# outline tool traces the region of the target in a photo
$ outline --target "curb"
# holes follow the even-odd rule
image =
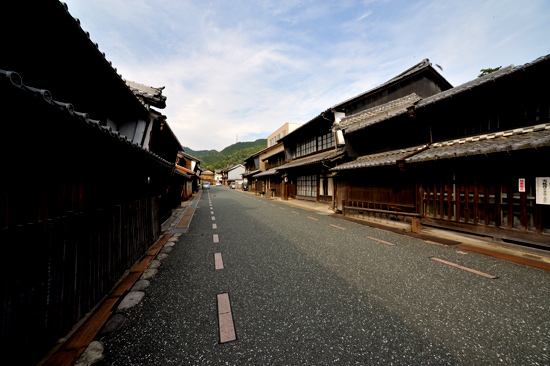
[[[45,366],[72,366],[77,361],[101,330],[110,317],[116,313],[116,308],[133,286],[141,277],[156,256],[174,234],[166,233],[153,244],[139,262],[132,267],[126,276],[122,278],[109,295],[108,294],[81,324],[61,347],[54,352],[45,362],[39,364]]]
[[[68,335],[67,340],[51,350],[38,365],[43,366],[73,366],[81,357],[89,346],[90,346],[112,316],[118,314],[117,310],[119,305],[130,292],[133,287],[143,276],[151,271],[157,270],[148,268],[157,266],[155,259],[172,238],[176,238],[180,235],[172,232],[168,229],[162,233],[158,240],[150,247],[144,255],[113,288],[109,294],[85,317],[76,325],[74,331]],[[171,220],[170,226],[179,226],[188,212],[192,204],[196,199],[200,199],[202,191],[190,198],[186,207],[166,221],[162,226]],[[86,360],[78,363],[86,364]],[[193,207],[191,214],[195,211]],[[185,223],[189,224],[190,220]]]
[[[472,238],[462,234],[453,232],[439,231],[437,233],[428,232],[424,230],[420,233],[416,234],[403,227],[388,225],[381,222],[376,222],[348,217],[335,213],[329,209],[324,210],[321,208],[310,207],[306,204],[295,204],[291,201],[276,200],[280,203],[318,213],[323,212],[336,219],[348,221],[371,227],[417,238],[431,244],[450,246],[454,246],[459,249],[480,254],[487,255],[497,258],[546,270],[550,270],[550,252],[542,249],[536,249],[528,247],[524,248],[517,245],[508,245],[505,243],[501,244],[479,238]],[[243,192],[246,193],[254,193],[252,192]]]

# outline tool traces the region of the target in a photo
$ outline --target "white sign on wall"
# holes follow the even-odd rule
[[[518,188],[519,192],[526,192],[525,187],[525,180],[524,178],[520,178],[519,181],[519,186]]]
[[[550,205],[550,187],[549,185],[550,181],[550,177],[537,177],[536,180],[536,204],[541,204]]]

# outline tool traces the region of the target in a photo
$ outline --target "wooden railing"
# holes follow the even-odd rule
[[[362,201],[348,200],[342,200],[343,215],[345,216],[349,215],[356,216],[360,215],[363,219],[367,214],[367,217],[383,216],[387,218],[394,218],[399,216],[419,218],[422,216],[414,211],[415,207],[414,206],[398,205],[386,203],[379,203]]]

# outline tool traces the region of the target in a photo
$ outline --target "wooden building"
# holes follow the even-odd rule
[[[271,146],[259,151],[245,159],[245,171],[242,177],[248,182],[250,191],[266,195],[268,198],[275,197],[282,197],[283,190],[281,177],[277,174],[277,168],[285,163],[284,148],[282,143],[278,142]]]
[[[344,142],[338,140],[338,136],[333,129],[334,114],[329,110],[327,110],[280,139],[284,145],[286,163],[276,168],[283,182],[282,196],[284,199],[293,198],[333,204],[334,193],[333,174],[329,170],[340,162],[345,154],[342,144]]]
[[[201,171],[200,176],[201,183],[203,182],[207,182],[211,184],[215,184],[214,183],[215,172],[208,169],[206,169]]]
[[[3,178],[0,184],[0,241],[5,259],[0,278],[0,350],[6,360],[13,360],[20,365],[33,365],[107,294],[113,286],[159,237],[162,217],[181,202],[181,187],[185,179],[174,167],[181,146],[169,128],[165,117],[132,90],[60,1],[46,0],[29,4],[25,2],[10,2],[3,5],[2,12],[8,15],[0,24],[0,30],[4,37],[0,62],[0,96],[3,143],[1,147]],[[162,96],[157,94],[148,99],[157,98],[162,103]]]
[[[364,215],[382,215],[397,219],[416,216],[422,218],[422,224],[462,231],[514,242],[550,246],[550,198],[544,203],[550,172],[546,163],[550,155],[550,91],[540,87],[541,81],[550,79],[550,55],[521,66],[511,66],[456,87],[428,96],[412,94],[393,101],[394,106],[386,104],[345,116],[340,122],[346,141],[346,150],[356,159],[331,169],[338,174],[338,196],[343,203],[339,208]]]
[[[234,182],[237,184],[239,189],[243,181],[243,175],[245,172],[245,166],[242,164],[234,164],[221,171],[222,177],[222,181],[223,185],[229,185]]]
[[[453,87],[432,66],[428,59],[425,59],[386,82],[376,87],[338,104],[330,108],[334,116],[334,130],[344,132],[346,159],[353,160],[368,153],[385,151],[400,147],[408,147],[416,135],[416,128],[409,123],[407,108],[422,98],[437,94]],[[411,211],[411,201],[400,196],[410,196],[406,189],[400,189],[390,193],[372,183],[373,179],[367,179],[354,170],[347,173],[354,176],[350,180],[342,172],[347,169],[338,166],[330,172],[341,175],[335,180],[334,199],[336,209],[342,211],[342,202],[346,200],[356,202],[369,202],[373,200],[382,202],[387,209],[388,204],[399,210]],[[368,135],[354,135],[350,132],[357,129],[364,129],[370,127]],[[396,180],[384,170],[378,178],[392,181]],[[379,120],[386,120],[397,114],[393,122],[381,124]],[[344,164],[344,167],[352,167],[354,163]],[[378,210],[383,206],[377,205]]]
[[[185,179],[184,184],[182,187],[182,192],[181,197],[182,201],[187,200],[192,197],[193,193],[197,192],[199,188],[200,182],[200,175],[201,171],[200,166],[200,160],[181,151],[178,154],[178,160],[176,165],[176,169],[182,174],[185,175]]]

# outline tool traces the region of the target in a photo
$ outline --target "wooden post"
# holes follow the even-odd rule
[[[507,227],[509,228],[513,228],[513,221],[514,217],[513,210],[513,190],[512,188],[509,184],[507,187]]]
[[[452,194],[453,196],[452,186],[450,181],[449,179],[447,184],[448,184],[446,188],[447,194],[447,205],[448,203],[447,210],[447,218],[449,221],[452,220]]]
[[[474,180],[474,199],[473,214],[473,218],[474,224],[478,224],[479,222],[479,191],[477,183],[477,180]]]
[[[543,210],[542,209],[542,205],[535,204],[535,220],[536,230],[537,234],[542,234],[543,232],[543,221],[542,214]]]
[[[439,183],[439,218],[443,220],[445,217],[445,191],[445,187],[443,183],[443,180],[440,180]]]
[[[501,202],[501,197],[502,187],[501,185],[496,185],[495,188],[495,227],[499,228],[502,224]]]
[[[413,218],[412,220],[411,231],[414,233],[420,233],[421,231],[421,226],[420,219],[418,218]]]
[[[528,222],[527,215],[527,194],[526,192],[522,192],[520,193],[521,211],[520,221],[521,223],[521,230],[526,231],[527,231]]]
[[[342,200],[342,210],[343,216],[346,216],[345,201],[346,200]]]
[[[460,203],[460,185],[457,180],[457,182],[455,182],[455,208],[456,206],[455,213],[455,221],[458,222],[460,221],[461,214]]]

